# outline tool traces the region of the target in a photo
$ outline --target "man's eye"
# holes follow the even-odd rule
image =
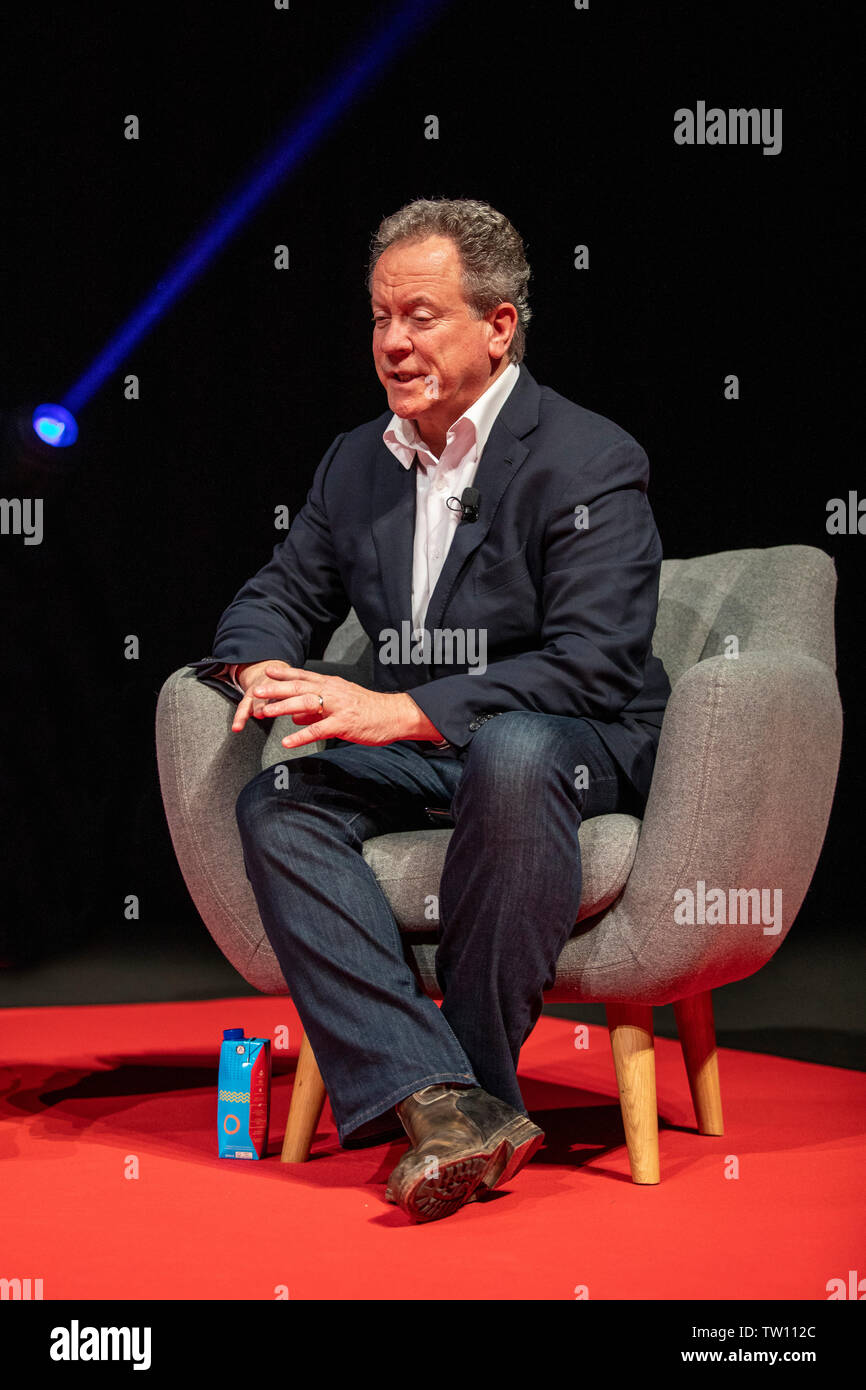
[[[411,316],[414,323],[431,323],[434,317],[430,315],[421,315],[417,314]],[[390,320],[385,316],[373,317],[371,321],[374,327],[382,325]]]

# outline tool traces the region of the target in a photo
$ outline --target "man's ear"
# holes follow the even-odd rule
[[[493,355],[501,357],[506,355],[513,339],[516,330],[518,318],[517,311],[514,305],[509,302],[502,302],[493,309],[485,316],[492,330],[489,346]],[[506,330],[503,319],[509,319],[511,327],[511,331],[504,343],[494,345],[491,337],[502,335]]]

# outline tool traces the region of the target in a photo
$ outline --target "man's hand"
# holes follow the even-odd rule
[[[266,717],[290,715],[297,724],[311,727],[297,731],[281,740],[285,747],[292,748],[332,737],[369,745],[382,745],[401,739],[439,741],[442,736],[408,694],[375,692],[339,677],[322,675],[275,660],[240,667],[236,676],[245,693],[237,708],[232,726],[233,732],[243,729],[249,716]]]
[[[252,716],[258,718],[263,717],[266,700],[254,698],[250,693],[250,686],[263,676],[266,669],[279,667],[286,670],[290,669],[286,663],[278,661],[262,661],[257,663],[239,664],[235,672],[235,679],[245,692],[243,697],[237,706],[232,726],[232,731],[240,731],[245,727],[248,717]]]

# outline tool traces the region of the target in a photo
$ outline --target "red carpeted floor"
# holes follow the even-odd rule
[[[827,1299],[827,1280],[866,1273],[862,1212],[866,1075],[735,1050],[719,1054],[727,1135],[709,1139],[696,1134],[681,1052],[675,1041],[656,1040],[662,1181],[657,1187],[637,1187],[630,1181],[607,1030],[590,1027],[588,1049],[575,1049],[573,1023],[543,1017],[522,1053],[521,1080],[527,1106],[547,1133],[547,1144],[509,1188],[440,1222],[418,1227],[383,1199],[386,1177],[406,1145],[340,1150],[327,1105],[308,1164],[282,1166],[278,1156],[301,1029],[288,1000],[264,997],[189,1003],[5,1010],[0,1017],[2,1045],[0,1277],[42,1278],[45,1299],[275,1299],[284,1285],[290,1299],[574,1299],[581,1286],[591,1299]],[[290,1051],[275,1052],[270,1155],[258,1163],[216,1157],[216,1068],[222,1028],[243,1025],[248,1035],[271,1036],[279,1025],[289,1026]]]

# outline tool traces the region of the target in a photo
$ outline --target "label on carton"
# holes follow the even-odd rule
[[[220,1157],[233,1158],[260,1159],[266,1155],[268,1136],[270,1097],[270,1039],[234,1038],[223,1041],[221,1045],[218,1088],[218,1151]]]

